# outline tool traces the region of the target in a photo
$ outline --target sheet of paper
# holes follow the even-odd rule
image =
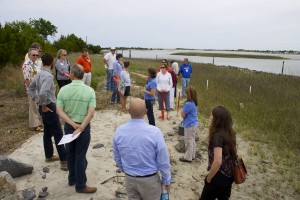
[[[72,142],[74,140],[77,138],[78,138],[78,136],[82,133],[80,132],[73,137],[71,136],[74,134],[68,134],[63,136],[61,140],[58,144],[59,145],[60,145]]]

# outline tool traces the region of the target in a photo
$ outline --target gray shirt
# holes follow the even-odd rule
[[[54,82],[54,78],[50,70],[51,69],[42,68],[40,72],[36,75],[29,87],[29,92],[32,99],[34,99],[38,98],[38,101],[39,105],[47,105],[51,103],[56,103],[55,89]],[[37,95],[36,93],[37,90]]]
[[[68,60],[64,60],[64,61],[60,59],[59,58],[56,62],[55,66],[56,70],[56,76],[57,80],[70,80],[68,79],[70,78],[65,75],[70,73],[70,64]]]

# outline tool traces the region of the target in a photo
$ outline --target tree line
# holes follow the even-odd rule
[[[15,21],[7,23],[3,25],[0,24],[0,69],[7,65],[19,66],[24,61],[24,57],[32,43],[36,42],[40,43],[44,52],[49,52],[56,56],[56,52],[60,49],[64,49],[68,52],[80,52],[84,48],[88,48],[89,53],[95,54],[100,53],[101,49],[100,45],[96,45],[88,44],[79,37],[74,34],[66,35],[68,36],[61,35],[59,39],[52,42],[48,40],[49,37],[53,37],[57,32],[57,27],[50,22],[42,18],[37,19],[29,19],[29,22],[23,21]]]

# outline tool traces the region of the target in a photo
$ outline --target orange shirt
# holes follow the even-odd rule
[[[91,65],[92,65],[89,57],[87,57],[79,56],[77,60],[77,64],[79,64],[83,66],[85,73],[87,73],[91,72]]]

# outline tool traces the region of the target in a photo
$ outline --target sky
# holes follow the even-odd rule
[[[122,47],[167,48],[216,49],[280,50],[300,50],[300,0],[174,0],[105,0],[41,0],[0,0],[0,21],[2,25],[8,22],[35,19],[44,18],[57,27],[57,33],[53,39],[57,40],[62,35],[74,34],[91,44],[103,47],[109,47],[113,46]]]

